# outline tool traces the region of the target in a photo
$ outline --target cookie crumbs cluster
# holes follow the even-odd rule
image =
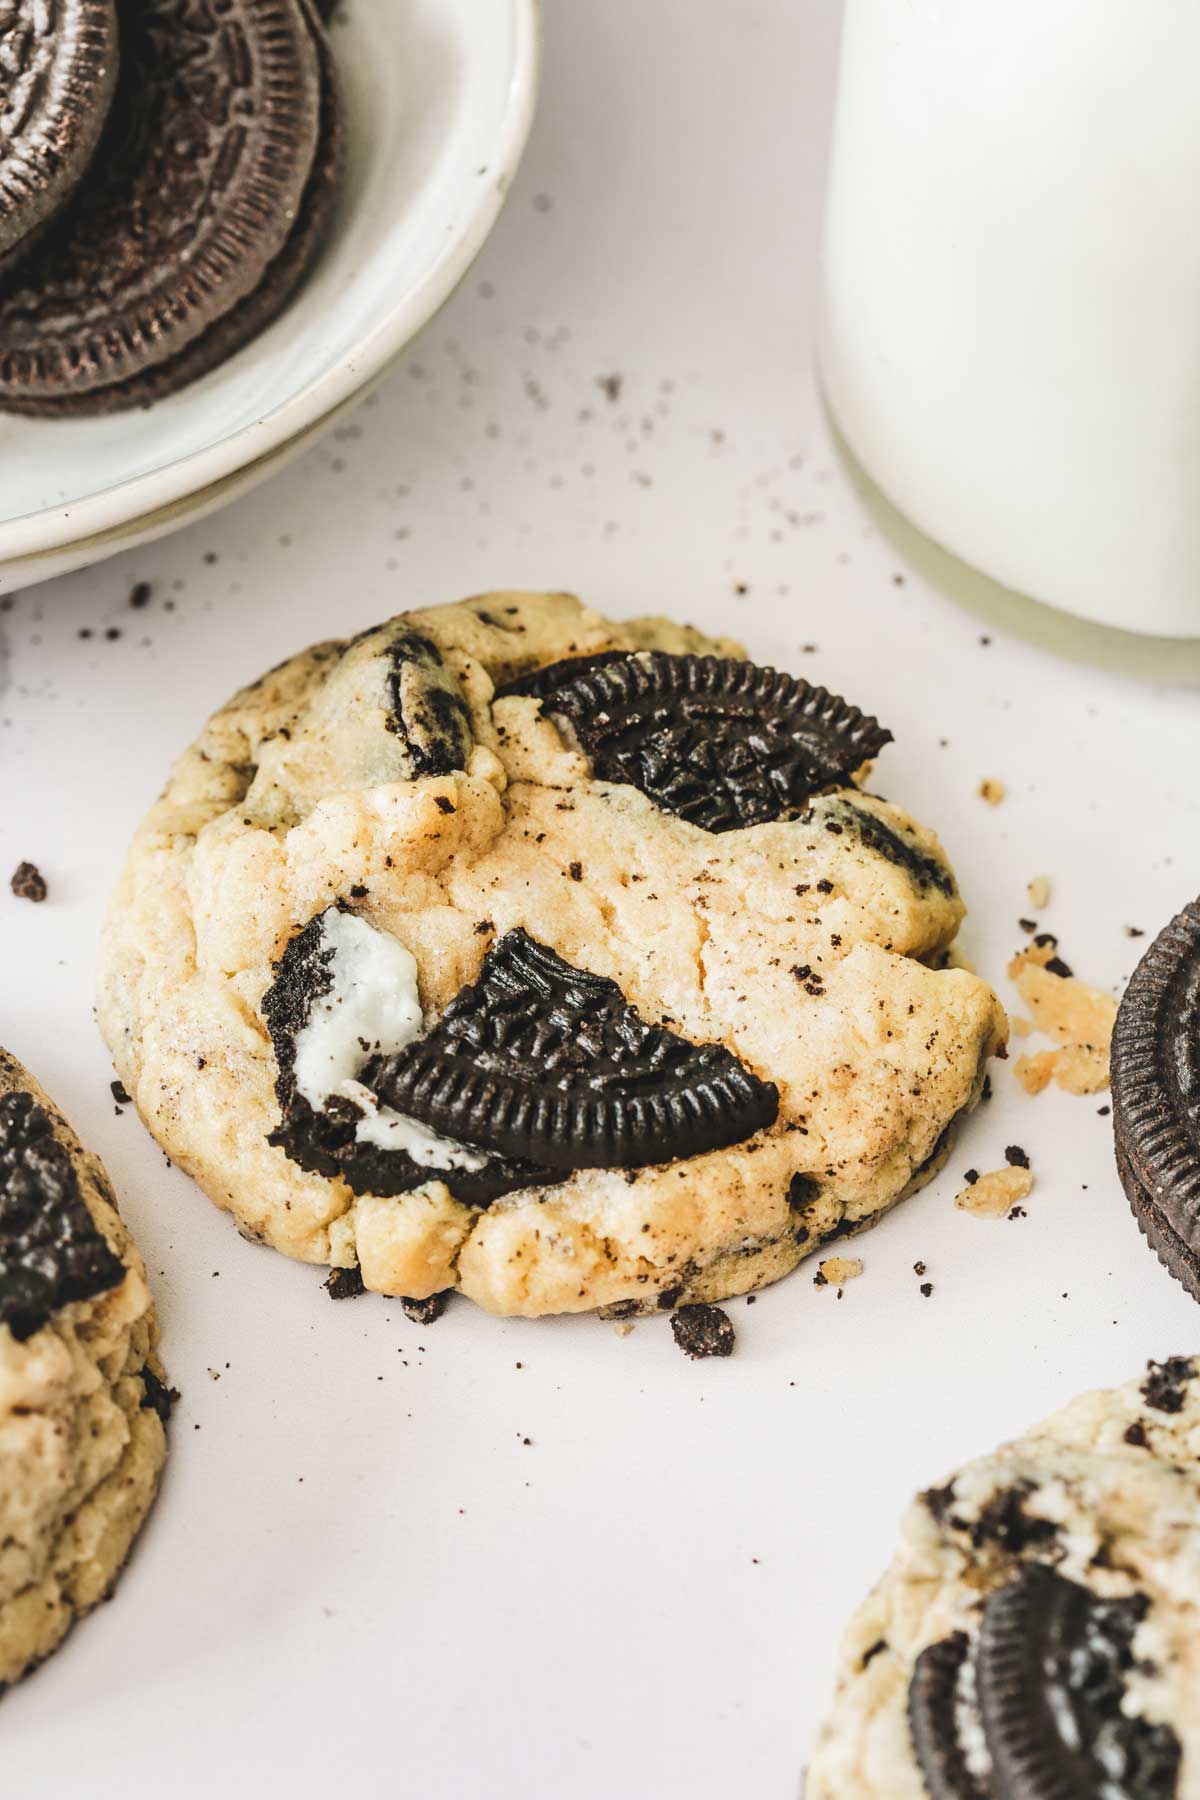
[[[10,879],[10,888],[15,897],[37,903],[45,901],[48,896],[48,884],[35,864],[30,861],[21,861]]]
[[[1081,1096],[1106,1090],[1109,1080],[1109,1051],[1118,1005],[1111,995],[1078,979],[1058,953],[1058,939],[1051,933],[1038,933],[1031,944],[1011,959],[1007,971],[1032,1016],[1012,1018],[1012,1029],[1021,1038],[1036,1032],[1057,1040],[1058,1047],[1018,1056],[1013,1070],[1028,1094],[1038,1094],[1053,1081],[1064,1091]]]

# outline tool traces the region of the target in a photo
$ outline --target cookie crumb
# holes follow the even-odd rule
[[[11,877],[10,884],[11,890],[15,897],[37,903],[45,901],[48,895],[48,886],[45,879],[36,865],[29,861],[21,861]]]
[[[1030,1167],[1028,1155],[1020,1145],[1008,1145],[1005,1151],[1006,1161],[1010,1166],[1027,1169]]]
[[[1027,892],[1030,904],[1036,911],[1044,910],[1050,901],[1051,891],[1049,879],[1042,874],[1033,878],[1027,885]]]
[[[980,1176],[957,1195],[955,1203],[959,1209],[981,1218],[997,1218],[1007,1215],[1014,1204],[1026,1198],[1033,1188],[1033,1176],[1027,1165],[1010,1166]]]
[[[323,1286],[331,1299],[340,1300],[357,1296],[366,1291],[360,1268],[356,1265],[348,1268],[332,1268]]]
[[[401,1298],[401,1307],[407,1318],[417,1323],[426,1324],[435,1322],[442,1317],[448,1304],[451,1290],[444,1290],[421,1299],[406,1297]]]
[[[630,1321],[626,1320],[616,1322],[613,1327],[614,1333],[619,1337],[626,1337],[632,1334],[634,1327]]]
[[[980,782],[978,790],[979,796],[992,806],[997,806],[1004,800],[1006,791],[1003,782],[994,778],[987,778]]]
[[[119,1079],[114,1079],[109,1083],[113,1101],[119,1106],[126,1106],[132,1103],[132,1097]]]
[[[825,1285],[840,1286],[862,1275],[864,1267],[863,1261],[859,1258],[835,1257],[823,1259],[819,1266],[819,1271]]]
[[[921,1284],[919,1290],[922,1296],[926,1298],[931,1297],[934,1290],[932,1282],[925,1281]]]
[[[128,602],[129,606],[137,611],[146,607],[152,598],[153,590],[149,582],[137,582],[130,592]]]
[[[1109,1048],[1118,1005],[1111,995],[1076,978],[1058,953],[1057,938],[1044,932],[1010,960],[1008,971],[1032,1017],[1028,1028],[1058,1041],[1059,1048],[1017,1058],[1015,1073],[1027,1093],[1036,1094],[1055,1081],[1062,1090],[1079,1096],[1103,1091],[1109,1084]],[[1017,1035],[1027,1034],[1014,1020]]]
[[[735,1345],[735,1332],[731,1321],[721,1308],[707,1304],[683,1306],[671,1314],[671,1328],[676,1344],[692,1360],[731,1356]]]

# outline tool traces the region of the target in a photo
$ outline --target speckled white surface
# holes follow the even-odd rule
[[[1137,956],[1124,924],[1153,929],[1200,886],[1196,744],[1196,654],[1102,638],[980,593],[966,611],[864,509],[829,443],[809,374],[812,280],[837,28],[832,7],[563,1],[549,15],[543,110],[510,206],[472,277],[372,404],[264,490],[170,541],[27,594],[1,616],[0,871],[31,857],[52,885],[40,909],[0,894],[0,1035],[38,1074],[107,1163],[156,1283],[168,1366],[183,1392],[163,1496],[119,1592],[34,1679],[2,1701],[6,1786],[34,1800],[86,1781],[91,1796],[255,1794],[283,1772],[286,1793],[500,1797],[794,1797],[844,1620],[891,1554],[899,1511],[912,1491],[1091,1384],[1126,1379],[1146,1356],[1197,1348],[1200,1319],[1141,1243],[1112,1171],[1102,1100],[1023,1096],[1005,1069],[941,1178],[857,1244],[866,1268],[840,1301],[805,1269],[749,1306],[732,1304],[739,1349],[728,1363],[689,1365],[654,1320],[622,1338],[596,1320],[500,1324],[461,1304],[424,1329],[373,1297],[333,1307],[311,1271],[249,1247],[162,1159],[129,1111],[115,1118],[90,1010],[95,932],[128,837],[176,751],[231,688],[309,639],[495,584],[573,586],[607,612],[668,610],[746,637],[756,654],[827,681],[894,728],[877,785],[942,830],[971,906],[965,950],[1001,987],[1031,876],[1049,874],[1055,894],[1043,917],[1079,974],[1116,987]],[[1038,1180],[1021,1222],[984,1222],[954,1210],[962,1169],[996,1167],[1013,1141],[1028,1149]],[[975,793],[984,776],[1007,784],[995,810]],[[139,612],[127,600],[142,579],[154,592]]]

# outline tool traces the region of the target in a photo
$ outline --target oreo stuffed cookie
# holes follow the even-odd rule
[[[808,1772],[805,1800],[1164,1800],[1200,1793],[1200,1714],[1196,1706],[1196,1616],[1200,1601],[1200,1385],[1194,1359],[1174,1356],[1122,1388],[1084,1394],[1025,1436],[919,1496],[903,1521],[899,1554],[854,1619],[843,1644],[836,1697]]]
[[[16,1060],[0,1050],[0,1691],[52,1652],[72,1624],[109,1594],[156,1493],[166,1447],[164,1424],[171,1397],[156,1355],[157,1322],[140,1257],[117,1213],[111,1188],[99,1160],[85,1151],[51,1101]]]
[[[104,932],[99,1015],[120,1074],[159,1143],[249,1235],[298,1258],[358,1269],[367,1288],[419,1299],[457,1287],[494,1313],[649,1309],[734,1295],[782,1275],[824,1240],[862,1228],[940,1166],[954,1122],[973,1104],[1007,1024],[991,989],[969,972],[945,966],[964,909],[937,839],[856,781],[891,734],[822,688],[747,662],[735,647],[658,619],[613,624],[566,595],[500,594],[402,616],[355,639],[308,649],[236,696],[183,756],[136,838]]]

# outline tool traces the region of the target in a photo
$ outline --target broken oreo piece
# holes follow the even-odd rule
[[[406,1317],[415,1323],[426,1325],[436,1322],[444,1314],[453,1290],[443,1290],[422,1299],[407,1297],[401,1298],[401,1306]]]
[[[642,1021],[614,981],[573,966],[519,928],[509,932],[486,954],[478,979],[461,990],[431,1030],[394,1055],[369,1064],[362,1078],[382,1103],[459,1142],[566,1173],[589,1167],[633,1167],[669,1162],[740,1142],[773,1123],[778,1109],[778,1089],[754,1076],[730,1051],[717,1044],[698,1044]]]
[[[680,1307],[671,1314],[671,1329],[676,1344],[692,1360],[729,1357],[735,1348],[735,1332],[731,1321],[721,1308],[706,1303]]]
[[[1200,902],[1187,905],[1156,938],[1139,963],[1120,1004],[1111,1046],[1112,1115],[1118,1172],[1138,1224],[1166,1268],[1200,1300]]]
[[[67,1303],[90,1298],[121,1283],[126,1269],[96,1226],[81,1194],[69,1152],[55,1135],[49,1114],[29,1093],[17,1091],[0,1096],[0,1327],[7,1326],[18,1342],[27,1339]]]
[[[390,708],[386,721],[388,730],[402,739],[416,777],[443,776],[465,769],[473,741],[468,710],[457,680],[434,643],[420,632],[405,629],[390,639],[384,651],[390,668],[387,680]]]
[[[545,712],[566,722],[600,780],[632,785],[661,808],[716,834],[798,815],[816,793],[848,785],[855,771],[891,741],[892,734],[858,709],[801,679],[745,661],[655,652],[616,653],[559,661],[498,689],[497,698],[524,694],[541,700]]]
[[[909,1690],[909,1724],[914,1753],[931,1800],[1061,1800],[1106,1795],[1116,1800],[1168,1800],[1176,1793],[1182,1748],[1171,1727],[1126,1710],[1128,1675],[1136,1668],[1131,1643],[1150,1603],[1142,1593],[1107,1601],[1043,1564],[1027,1564],[987,1600],[974,1646],[963,1631],[925,1649],[917,1660]]]

